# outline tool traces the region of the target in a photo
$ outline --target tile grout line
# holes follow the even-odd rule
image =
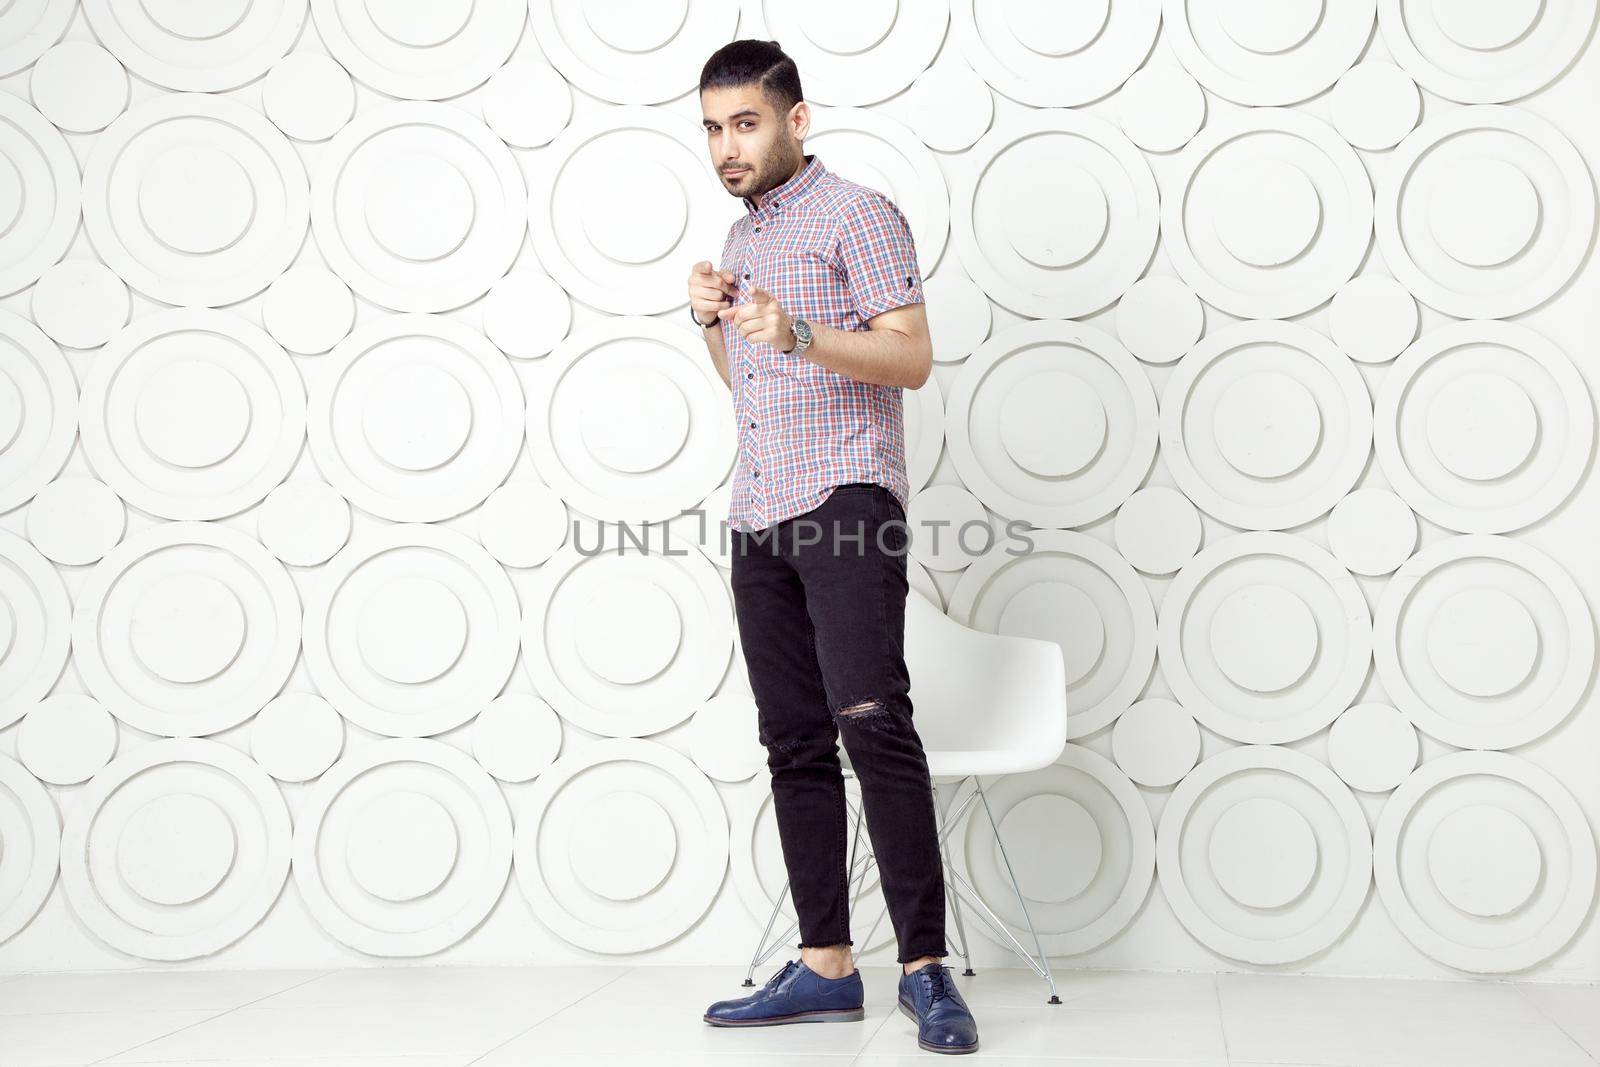
[[[859,1062],[872,1042],[898,1011],[896,1005],[890,1005],[884,1016],[862,1044],[855,1054],[848,1063],[852,1065]]]
[[[1599,1059],[1578,1041],[1552,1016],[1544,1010],[1537,1000],[1530,996],[1520,983],[1513,980],[1509,983],[1517,992],[1520,997],[1534,1008],[1537,1013],[1559,1032],[1592,1062],[1600,1063]]]
[[[145,1045],[158,1041],[211,1021],[259,1002],[292,990],[321,979],[335,971],[329,970],[312,976],[301,982],[278,989],[273,992],[243,1003],[234,1005],[215,1014],[162,1034],[147,1039],[98,1059],[89,1061],[90,1065],[104,1063],[114,1057],[123,1055]]]
[[[602,983],[580,997],[532,1023],[523,1030],[512,1035],[505,1040],[478,1054],[466,1062],[465,1067],[469,1067],[540,1026],[632,973],[640,969],[637,965],[627,968],[610,980]]]
[[[1219,1031],[1221,1036],[1225,1063],[1231,1065],[1233,1061],[1229,1048],[1221,1000],[1220,984],[1218,972],[1211,971],[1211,982],[1217,1009],[1217,1019]]]

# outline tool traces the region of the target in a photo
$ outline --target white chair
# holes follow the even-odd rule
[[[1068,721],[1064,663],[1060,648],[1053,641],[998,635],[967,628],[949,617],[914,590],[907,597],[905,643],[914,721],[935,781],[956,779],[957,798],[970,778],[975,788],[940,821],[939,842],[945,866],[947,895],[967,976],[973,974],[961,912],[963,893],[983,919],[1049,984],[1051,1005],[1060,1003],[1043,946],[1032,924],[979,776],[1026,772],[1053,764],[1065,747]],[[1038,955],[1029,953],[956,870],[950,858],[950,835],[973,800],[981,801]],[[742,985],[752,987],[755,970],[799,927],[795,921],[769,945],[768,939],[790,885],[785,881]],[[875,857],[856,855],[862,841],[860,809],[852,804],[853,840],[849,865],[854,906]],[[846,748],[840,743],[841,762],[847,775],[853,774]],[[869,945],[875,926],[859,944]]]

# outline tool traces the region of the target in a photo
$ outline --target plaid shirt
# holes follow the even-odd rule
[[[882,484],[906,507],[908,494],[901,387],[864,382],[821,367],[803,355],[785,354],[771,344],[747,341],[731,321],[721,325],[728,358],[738,449],[728,522],[731,529],[751,532],[819,506],[834,486],[857,480]],[[789,315],[843,330],[867,330],[870,317],[924,299],[913,239],[905,217],[887,196],[828,171],[818,156],[809,153],[801,171],[765,195],[759,208],[746,196],[747,213],[730,227],[719,269],[733,272],[742,305],[757,285],[773,295]]]

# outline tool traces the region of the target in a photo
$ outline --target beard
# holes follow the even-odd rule
[[[803,157],[803,150],[798,145],[792,148],[779,144],[771,152],[742,175],[737,186],[727,185],[733,195],[754,199],[765,194],[789,179],[798,168]],[[725,171],[721,174],[726,184],[732,180]]]

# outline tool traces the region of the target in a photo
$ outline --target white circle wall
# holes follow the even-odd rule
[[[797,60],[815,119],[806,149],[907,212],[927,277],[936,374],[906,400],[913,522],[1033,526],[1028,558],[914,541],[913,585],[967,626],[1058,641],[1067,665],[1070,742],[1053,767],[987,784],[1035,925],[1051,954],[1088,965],[1600,976],[1586,918],[1596,894],[1595,641],[1594,317],[1595,1],[1440,6],[1406,0],[1033,2],[689,0],[647,5],[535,0],[362,6],[337,0],[265,0],[209,6],[33,0],[0,16],[0,971],[174,963],[295,965],[437,955],[453,962],[605,959],[744,962],[784,876],[719,535],[736,448],[726,391],[682,314],[684,277],[745,209],[718,185],[699,123],[698,70],[725,40],[776,37]],[[986,819],[951,836],[956,867],[1026,937]],[[854,922],[868,963],[893,958],[872,879]],[[975,938],[978,958],[1007,963],[997,939]]]

